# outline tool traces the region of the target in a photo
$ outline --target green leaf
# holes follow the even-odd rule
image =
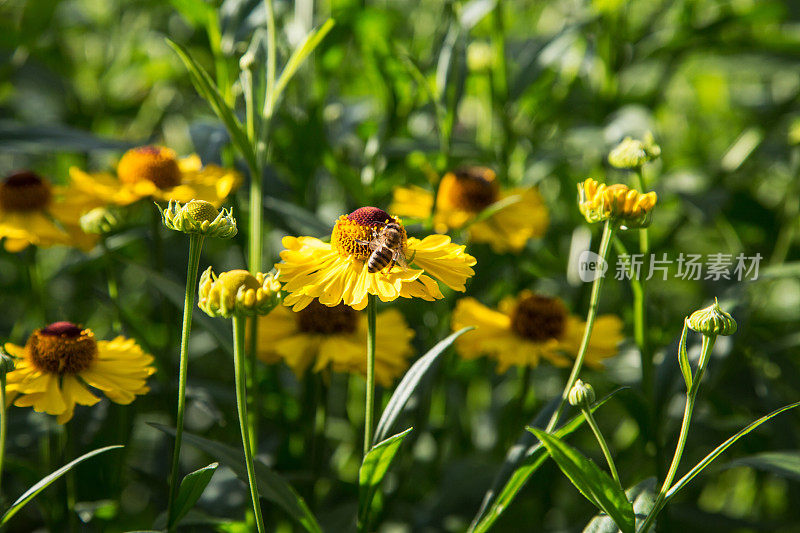
[[[688,330],[688,317],[684,322],[683,330],[681,336],[678,349],[679,354],[679,365],[685,381],[687,389],[687,391],[691,390],[693,381],[692,370],[688,358],[686,347],[686,338]]]
[[[722,443],[710,453],[669,489],[665,498],[664,503],[668,502],[671,498],[692,480],[696,476],[701,472],[729,447],[742,437],[753,431],[762,424],[774,417],[784,412],[794,408],[800,406],[800,402],[796,402],[780,408],[756,420]]]
[[[205,27],[208,23],[209,17],[216,17],[215,11],[211,4],[206,3],[204,0],[169,0],[173,7],[194,27]]]
[[[31,125],[9,120],[0,120],[0,149],[7,151],[17,151],[27,153],[35,153],[59,151],[65,151],[86,152],[102,150],[126,150],[144,143],[101,138],[87,131],[59,124]]]
[[[779,476],[800,481],[800,451],[786,450],[788,451],[779,451],[765,452],[737,459],[728,463],[724,468],[731,468],[741,466],[745,466],[770,472]]]
[[[608,474],[603,471],[592,461],[554,435],[535,428],[528,428],[545,446],[554,460],[562,471],[579,491],[592,503],[611,517],[623,533],[634,533],[635,521],[632,504],[628,500],[624,492]]]
[[[308,531],[312,533],[321,533],[322,529],[304,501],[286,481],[260,460],[254,460],[258,488],[260,496],[273,502],[282,508]],[[232,469],[241,480],[247,483],[247,473],[242,450],[189,433],[183,432],[183,440],[207,453]],[[150,423],[152,427],[170,435],[175,436],[175,429],[160,424]]]
[[[306,59],[333,27],[336,22],[332,19],[328,19],[321,27],[309,33],[302,44],[297,47],[289,58],[277,81],[271,96],[271,100],[265,109],[265,113],[269,114],[273,110],[283,91],[296,72]],[[269,115],[264,118],[268,119]]]
[[[68,463],[62,467],[43,478],[29,489],[15,501],[0,519],[0,525],[3,525],[31,500],[35,497],[42,491],[77,465],[86,460],[98,455],[114,449],[124,448],[124,445],[114,445],[97,449],[87,453]]]
[[[175,509],[172,521],[168,525],[168,529],[179,523],[194,506],[201,496],[220,463],[214,462],[212,464],[188,474],[182,479],[175,502]]]
[[[471,326],[462,329],[450,335],[436,344],[424,355],[417,360],[406,373],[394,392],[382,414],[376,428],[374,441],[378,442],[386,438],[389,432],[422,379],[428,370],[442,353],[461,335],[475,328]]]
[[[186,49],[174,41],[167,39],[167,43],[172,47],[184,63],[188,70],[194,86],[198,92],[210,105],[220,120],[224,123],[233,142],[247,161],[251,169],[257,168],[255,152],[242,125],[236,116],[234,110],[226,103],[209,74],[191,57]]]
[[[546,460],[548,453],[546,448],[540,442],[530,445],[527,439],[534,439],[531,433],[525,430],[517,442],[510,450],[498,476],[498,480],[487,493],[481,507],[472,522],[469,531],[483,533],[490,530],[493,524],[507,508],[531,476]],[[585,421],[583,414],[578,414],[553,433],[560,438],[568,436],[580,427]],[[620,388],[612,392],[591,407],[592,413],[604,404],[613,396],[624,389]],[[505,479],[504,473],[509,470],[513,470],[498,493],[499,480]],[[554,401],[553,409],[558,404],[559,398]],[[544,419],[549,418],[549,414]]]
[[[358,521],[359,531],[366,531],[368,527],[371,503],[375,494],[399,448],[404,439],[414,428],[409,428],[374,445],[365,456],[359,471],[359,506]]]
[[[633,509],[637,522],[637,526],[641,525],[644,521],[655,503],[657,490],[655,477],[649,477],[626,491],[626,496],[628,500],[633,502]],[[587,525],[584,529],[582,533],[618,533],[619,529],[611,518],[607,514],[602,514],[594,517]]]

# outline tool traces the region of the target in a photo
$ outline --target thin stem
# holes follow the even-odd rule
[[[267,27],[267,80],[264,109],[265,119],[270,119],[273,111],[274,97],[274,90],[276,75],[276,33],[273,4],[273,0],[265,0],[266,17]]]
[[[653,382],[653,360],[647,340],[647,322],[645,296],[645,280],[640,280],[638,290],[634,289],[634,337],[640,353],[642,372],[642,387],[646,397],[650,398],[652,394]],[[648,228],[639,228],[640,253],[645,258],[650,251]],[[639,166],[634,172],[636,180],[636,185],[643,194],[645,192],[646,184],[644,176],[643,167]]]
[[[258,374],[259,367],[257,353],[257,341],[259,321],[257,317],[250,318],[247,352],[248,356],[247,381],[248,393],[249,427],[251,450],[253,454],[257,454],[258,444],[258,431],[260,396],[260,392]]]
[[[641,533],[647,532],[663,506],[668,491],[677,472],[685,446],[689,428],[700,383],[704,374],[716,337],[704,335],[702,343],[700,360],[693,380],[691,389],[687,392],[687,396],[684,414],[678,440],[671,464],[660,490],[655,503],[639,531]]]
[[[6,403],[6,373],[0,371],[0,489],[2,488],[2,476],[4,460],[6,437],[7,424]],[[3,503],[2,490],[0,490],[0,502]]]
[[[546,428],[546,432],[551,432],[555,427],[564,408],[570,391],[578,377],[582,367],[588,348],[588,346],[597,313],[600,292],[604,276],[599,274],[594,281],[591,292],[586,324],[580,347],[570,375],[564,388],[560,402],[556,410],[553,414]],[[598,254],[602,262],[605,262],[608,252],[609,244],[614,233],[615,227],[609,218],[605,223]]]
[[[77,500],[76,495],[76,490],[75,471],[73,469],[66,472],[65,476],[66,494],[66,507],[70,532],[74,532],[78,531],[77,516],[75,512],[75,504]],[[64,426],[65,449],[64,458],[65,463],[76,457],[74,435],[70,422]]]
[[[372,444],[373,432],[373,421],[375,377],[374,375],[375,357],[376,335],[377,297],[369,293],[367,307],[367,365],[365,419],[364,450],[364,456],[370,449]]]
[[[614,460],[610,452],[608,445],[597,424],[589,407],[585,405],[582,407],[582,411],[586,420],[593,432],[601,448],[607,462],[613,478],[622,490],[622,486]]]
[[[234,359],[234,366],[237,409],[247,472],[249,488],[258,532],[261,533],[265,532],[257,486],[251,446],[249,436],[248,415],[246,401],[247,396],[245,378],[245,328],[246,318],[235,314],[233,319]]]
[[[111,251],[109,249],[106,236],[101,236],[100,243],[103,251],[104,257],[108,295],[114,309],[114,313],[112,319],[112,328],[115,333],[122,333],[121,311],[121,307],[119,299],[119,285],[112,259]]]
[[[188,344],[191,327],[200,255],[204,238],[201,234],[191,234],[189,244],[189,258],[188,263],[180,350],[178,395],[175,440],[169,486],[168,513],[168,523],[171,531],[176,526],[172,522],[174,515],[174,508],[176,493],[178,486],[180,455],[184,422],[185,398],[188,364]]]

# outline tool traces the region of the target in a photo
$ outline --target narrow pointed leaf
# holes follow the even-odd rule
[[[391,463],[404,439],[414,428],[409,428],[404,431],[374,445],[365,456],[359,471],[359,514],[358,519],[359,531],[364,531],[368,528],[370,507],[374,496],[385,476]]]
[[[175,502],[175,510],[172,522],[168,524],[170,528],[184,518],[194,506],[199,499],[220,464],[214,461],[214,463],[188,474],[182,479]]]
[[[730,468],[744,466],[770,472],[779,476],[800,481],[800,451],[787,450],[785,451],[770,451],[740,458],[726,464],[724,468]]]
[[[611,517],[623,533],[634,533],[635,521],[632,504],[628,500],[624,492],[608,474],[603,471],[592,461],[554,435],[535,428],[528,428],[545,446],[554,460],[562,471],[585,497],[597,507]]]
[[[656,492],[657,490],[655,477],[649,477],[626,491],[626,495],[629,501],[633,502],[633,508],[637,523],[637,527],[642,524],[653,507],[656,499]],[[611,518],[607,514],[602,514],[594,517],[587,525],[584,529],[582,533],[618,533],[619,529]]]
[[[334,19],[329,19],[319,28],[309,33],[302,44],[295,49],[287,62],[276,83],[272,96],[271,108],[274,108],[274,104],[278,101],[283,91],[288,83],[305,60],[314,50],[333,27],[335,23]]]
[[[664,504],[668,501],[685,486],[696,476],[700,473],[729,447],[742,437],[751,432],[772,418],[784,412],[800,406],[800,402],[796,402],[780,408],[756,420],[722,443],[710,453],[677,482],[673,485],[667,493]]]
[[[544,462],[548,455],[547,449],[539,441],[532,444],[527,441],[533,438],[531,433],[525,431],[509,452],[497,480],[493,486],[486,494],[482,505],[475,517],[469,529],[469,533],[476,532],[483,533],[489,531],[495,522],[513,501],[516,496],[532,475]],[[583,414],[578,414],[567,422],[553,433],[561,439],[569,435],[579,428],[585,421]],[[612,392],[591,407],[592,413],[604,404],[613,396],[624,389],[620,388]],[[502,474],[509,470],[513,470],[507,478]],[[500,482],[504,478],[505,482],[499,490]],[[536,421],[531,425],[539,425]],[[553,406],[557,405],[558,398]],[[544,419],[549,418],[549,414]]]
[[[679,354],[679,365],[687,387],[687,391],[691,390],[693,381],[692,370],[688,358],[686,347],[686,338],[688,330],[688,321],[685,319],[678,350]]]
[[[282,508],[308,531],[312,533],[321,533],[322,529],[304,501],[285,480],[260,460],[254,460],[258,488],[260,496],[278,505]],[[207,453],[232,469],[241,480],[247,483],[247,473],[242,450],[189,433],[184,432],[183,440]],[[150,423],[151,426],[167,434],[174,436],[176,429],[159,424]]]
[[[124,448],[124,445],[114,445],[97,449],[87,453],[68,463],[62,467],[43,478],[29,489],[15,501],[0,519],[0,525],[4,524],[18,512],[25,505],[42,491],[77,465],[86,460],[98,455],[114,449]]]
[[[194,86],[198,92],[210,105],[220,120],[224,123],[233,142],[247,161],[250,168],[256,168],[256,158],[255,154],[242,125],[236,116],[234,110],[226,103],[209,74],[191,57],[186,49],[174,41],[167,39],[167,43],[171,46],[181,59],[189,72]]]
[[[424,355],[417,360],[406,373],[387,404],[376,427],[374,442],[379,442],[386,439],[388,435],[407,402],[416,390],[418,385],[440,355],[461,335],[475,328],[471,326],[462,329],[450,335],[435,345]]]

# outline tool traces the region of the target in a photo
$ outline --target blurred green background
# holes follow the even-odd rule
[[[683,406],[683,385],[675,355],[683,317],[718,295],[740,324],[737,335],[722,340],[711,365],[684,459],[685,469],[750,420],[797,399],[800,380],[800,255],[797,236],[800,196],[800,3],[765,0],[585,1],[277,1],[280,55],[285,58],[309,30],[331,16],[337,24],[290,85],[274,126],[265,198],[267,265],[277,260],[283,234],[325,236],[337,216],[366,204],[387,208],[395,186],[430,185],[430,176],[462,163],[490,166],[504,185],[538,185],[552,216],[547,234],[518,254],[496,255],[485,245],[468,245],[479,264],[466,292],[488,304],[527,288],[562,297],[575,314],[584,314],[590,287],[567,276],[570,246],[586,240],[587,227],[575,205],[575,183],[589,177],[628,183],[628,174],[608,167],[606,155],[625,136],[653,132],[663,155],[646,169],[648,181],[660,196],[649,238],[655,255],[730,253],[763,256],[757,281],[656,279],[647,286],[651,344],[656,348],[658,429],[650,428],[639,388],[638,354],[632,341],[631,292],[625,281],[606,282],[600,311],[620,313],[628,340],[604,371],[584,372],[601,396],[622,384],[631,386],[597,413],[628,486],[645,479],[671,457]],[[209,162],[239,165],[224,128],[196,92],[165,36],[185,45],[209,71],[229,80],[230,97],[241,104],[237,65],[255,30],[265,24],[264,4],[255,0],[217,2],[220,37],[209,41],[205,20],[190,0],[0,0],[0,173],[28,166],[57,182],[66,182],[69,166],[109,169],[127,147],[155,141]],[[542,406],[560,392],[566,372],[544,364],[529,374],[513,370],[499,376],[487,360],[463,361],[451,350],[403,419],[415,427],[385,485],[380,531],[464,531],[514,443]],[[148,394],[126,408],[106,403],[75,412],[79,452],[121,441],[129,445],[78,469],[78,493],[87,532],[147,529],[164,509],[170,440],[146,422],[172,423],[187,240],[164,231],[167,271],[156,277],[147,265],[152,253],[151,208],[145,201],[136,224],[109,239],[113,264],[122,279],[123,329],[156,355],[159,370]],[[336,374],[328,382],[313,374],[300,381],[282,364],[261,370],[260,456],[295,485],[329,531],[346,531],[356,510],[364,380]],[[676,499],[660,527],[665,531],[800,531],[800,468],[752,468],[746,461],[768,450],[790,451],[799,464],[800,415],[791,412],[742,441]],[[230,337],[226,324],[197,316],[192,343],[187,430],[238,447],[231,358],[219,341]],[[93,328],[101,339],[112,335],[102,253],[54,248],[37,252],[48,293],[47,321],[70,320]],[[594,510],[550,462],[531,481],[495,527],[496,531],[578,531],[591,519]],[[0,338],[22,343],[42,319],[33,306],[26,268],[32,249],[16,255],[0,252]],[[5,499],[21,492],[44,472],[38,448],[55,421],[25,409],[11,408]],[[242,531],[248,492],[228,469],[220,469],[200,502],[195,530]],[[415,347],[420,355],[450,331],[449,316],[458,295],[449,291],[441,302],[397,301],[416,333]],[[58,486],[14,519],[12,531],[32,531],[44,520],[57,532]],[[233,243],[208,241],[201,263],[219,270],[244,266],[244,234]],[[265,503],[266,520],[282,532],[295,528],[282,512]],[[597,461],[603,459],[586,430],[571,441]],[[211,462],[202,452],[185,445],[186,471]],[[311,424],[323,406],[328,417],[320,435]],[[233,208],[246,219],[246,186]],[[633,249],[636,234],[622,236]],[[660,446],[645,445],[654,434]]]

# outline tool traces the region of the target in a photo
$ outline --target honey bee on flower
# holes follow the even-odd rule
[[[283,302],[298,312],[317,298],[323,305],[334,306],[343,303],[358,310],[367,306],[367,294],[375,295],[386,303],[399,297],[410,298],[418,297],[430,301],[443,298],[437,280],[454,290],[465,291],[465,281],[474,274],[475,258],[465,252],[465,246],[454,244],[446,235],[430,235],[420,239],[408,237],[400,219],[376,207],[362,207],[347,215],[340,216],[332,230],[330,244],[313,237],[285,237],[282,244],[287,248],[280,254],[282,261],[275,265],[284,289],[288,293]],[[370,259],[386,240],[385,229],[388,225],[391,236],[392,261],[387,261],[383,268],[370,270]],[[390,252],[382,250],[379,254],[381,259],[373,261],[373,267],[383,262],[383,257]],[[409,262],[408,269],[397,263],[398,256]]]

